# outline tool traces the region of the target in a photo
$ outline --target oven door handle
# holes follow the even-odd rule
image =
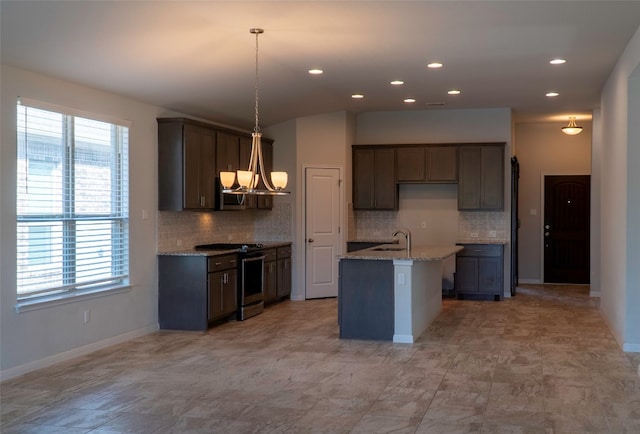
[[[244,263],[246,262],[261,261],[263,260],[267,257],[263,255],[259,256],[253,257],[247,257],[242,259],[243,264]]]

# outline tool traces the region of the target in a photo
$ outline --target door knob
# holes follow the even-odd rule
[[[544,235],[545,237],[549,237],[550,235],[550,233],[549,232],[545,232]]]
[[[313,243],[314,241],[314,239],[310,238],[307,240],[309,243]]]
[[[546,230],[550,229],[550,225],[546,224],[548,225],[545,225],[545,229],[548,229]]]

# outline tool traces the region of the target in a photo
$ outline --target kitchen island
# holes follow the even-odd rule
[[[461,250],[462,246],[413,246],[410,251],[396,245],[383,245],[346,254],[339,257],[340,263],[338,310],[341,339],[389,340],[400,343],[413,343],[426,329],[442,309],[442,261]]]

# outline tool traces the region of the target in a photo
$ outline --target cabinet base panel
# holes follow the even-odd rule
[[[459,300],[467,299],[468,300],[486,300],[501,301],[504,297],[500,294],[479,294],[461,293],[457,293],[455,297]]]

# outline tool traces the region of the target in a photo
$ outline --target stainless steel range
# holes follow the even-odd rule
[[[215,244],[200,245],[195,247],[196,250],[237,250],[239,256],[238,267],[238,312],[237,316],[239,320],[244,320],[262,312],[264,308],[264,284],[263,280],[264,270],[264,261],[265,257],[261,250],[263,246],[262,244],[248,243],[213,243]]]

